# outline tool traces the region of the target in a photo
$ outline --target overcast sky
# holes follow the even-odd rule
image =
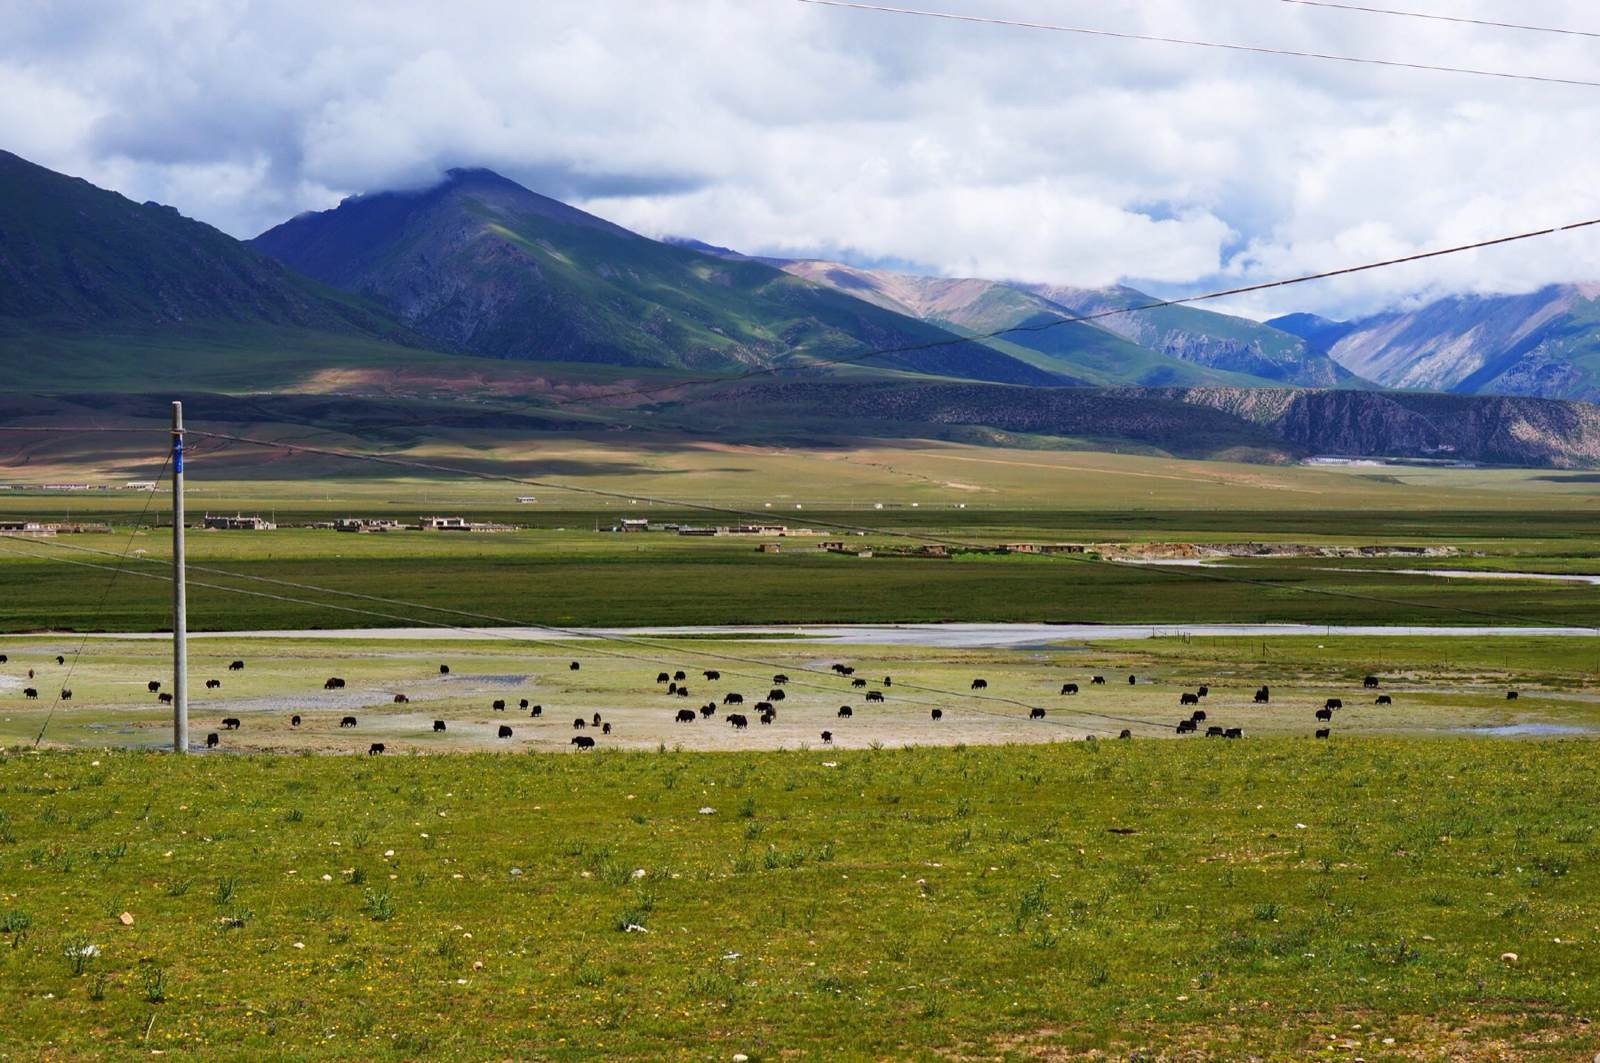
[[[1093,285],[1123,281],[1168,294],[1311,271],[1600,215],[1600,89],[1326,63],[807,6],[791,0],[273,0],[0,0],[0,147],[139,199],[156,199],[240,237],[359,191],[426,184],[447,167],[480,164],[650,235],[683,234],[752,253],[828,257],[940,273]],[[1325,10],[1276,0],[919,0],[911,5],[1101,28],[1599,80],[1600,40]],[[1460,258],[1307,286],[1232,304],[1257,316],[1299,308],[1346,315],[1450,292],[1527,290],[1552,281],[1600,278],[1600,228]],[[1594,0],[1392,0],[1396,7],[1600,31]]]

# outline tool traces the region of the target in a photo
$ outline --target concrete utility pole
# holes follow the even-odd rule
[[[181,402],[175,400],[172,404],[172,454],[173,474],[172,485],[173,519],[173,740],[174,751],[181,754],[188,751],[186,611],[186,581],[183,444],[184,432]]]

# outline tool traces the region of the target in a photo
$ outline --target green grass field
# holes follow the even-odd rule
[[[1600,806],[1589,744],[1355,739],[1331,744],[1287,739],[1223,743],[1143,742],[893,751],[388,758],[171,758],[128,753],[8,754],[0,763],[0,997],[10,1058],[135,1057],[157,1052],[214,1058],[851,1058],[1143,1058],[1588,1059],[1600,1046],[1591,1018],[1600,1004]]]

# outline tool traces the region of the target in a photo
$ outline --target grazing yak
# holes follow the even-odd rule
[[[587,726],[587,722],[583,717],[574,718],[573,725],[573,729],[582,729]]]
[[[446,664],[441,664],[439,667],[439,675],[446,675],[450,674],[450,667]]]
[[[869,703],[884,702],[885,698],[881,691],[869,691],[865,696],[865,700]]]
[[[354,716],[343,716],[340,721],[339,728],[353,728],[357,726],[357,718]]]
[[[853,711],[851,706],[847,705],[841,705],[837,711],[837,717],[842,718],[849,718],[853,716]]]
[[[1202,698],[1208,697],[1209,693],[1209,685],[1202,685],[1197,688],[1197,695]]]
[[[241,719],[230,717],[221,720],[222,727],[226,730],[237,730],[241,725]]]
[[[675,722],[680,723],[693,723],[696,718],[696,714],[693,710],[687,709],[679,709],[675,716]]]
[[[530,717],[537,718],[542,716],[542,705],[536,704],[531,707],[530,712]]]
[[[409,704],[409,697],[403,693],[398,693],[393,696],[393,704]]]
[[[1128,677],[1128,685],[1136,685],[1137,680],[1135,675],[1131,674]]]
[[[1205,737],[1225,737],[1225,731],[1223,727],[1213,725],[1206,728]]]
[[[1384,694],[1376,696],[1374,703],[1376,705],[1388,706],[1393,704],[1391,695]]]
[[[1029,716],[1029,720],[1042,719],[1046,718],[1046,713],[1043,708],[1035,707],[1030,710]]]
[[[206,681],[205,688],[209,690],[219,689],[221,686],[220,680],[212,678]]]
[[[741,705],[744,701],[742,694],[738,693],[727,693],[722,700],[722,704],[727,705]]]
[[[64,665],[65,661],[64,656],[58,654],[55,659],[58,666],[60,665]]]
[[[842,676],[847,676],[853,674],[854,669],[841,663],[836,663],[830,666],[832,671]]]
[[[506,725],[499,725],[497,733],[497,738],[504,739],[508,739],[512,737],[513,733],[511,728]]]
[[[757,714],[771,712],[775,711],[772,703],[768,701],[760,701],[755,704],[753,708]]]
[[[147,689],[149,693],[158,693],[162,684],[158,681],[149,681],[147,684]]]
[[[1132,737],[1131,729],[1122,729],[1119,735],[1119,739],[1131,739]]]
[[[1242,728],[1238,727],[1232,727],[1225,730],[1224,737],[1230,739],[1237,739],[1242,738]]]
[[[375,742],[369,746],[368,755],[376,755],[383,754],[386,749],[385,743]]]
[[[446,721],[442,720],[433,721],[432,729],[434,733],[438,733],[445,732],[447,729]]]
[[[35,699],[39,696],[36,688],[29,687],[24,689],[24,696],[28,699]]]
[[[782,685],[788,683],[790,680],[788,676],[780,673],[772,676],[772,683],[776,685]],[[834,668],[837,672],[839,666],[835,665]]]
[[[165,692],[158,694],[158,701],[162,704],[172,704],[174,700],[174,694]]]
[[[975,678],[970,685],[970,690],[982,690],[987,689],[988,685],[986,680],[982,678]]]
[[[1270,702],[1270,691],[1268,686],[1263,685],[1254,693],[1253,702],[1256,704],[1266,704]]]
[[[886,687],[892,686],[892,677],[886,675],[882,681],[882,685]]]
[[[525,698],[519,700],[519,710],[528,710],[530,706],[529,700]]]
[[[1180,706],[1191,705],[1198,705],[1200,699],[1198,694],[1185,692],[1180,695]]]
[[[1515,690],[1510,690],[1505,693],[1506,700],[1517,700],[1519,697],[1519,692]]]
[[[769,725],[775,720],[775,714],[769,713],[759,715],[758,719],[762,725]]]
[[[748,719],[742,714],[730,714],[727,718],[729,724],[737,730],[744,730],[748,725]]]
[[[227,667],[229,671],[237,671],[245,669],[245,661],[235,659]]]
[[[595,746],[595,740],[591,737],[584,735],[581,735],[571,738],[571,744],[579,750],[592,750]]]
[[[768,691],[767,700],[776,702],[777,701],[785,700],[786,694],[782,688],[776,687]]]
[[[1317,720],[1331,722],[1333,711],[1327,708],[1317,709],[1314,715]]]
[[[581,667],[580,662],[574,660],[569,663],[569,671],[578,671]]]
[[[687,687],[679,687],[676,692],[676,697],[685,698],[689,696],[690,692]]]
[[[602,719],[600,712],[594,712],[592,720],[592,724],[595,726],[600,726]]]
[[[825,744],[831,744],[833,741],[833,735],[831,731],[825,730],[820,733],[821,741]]]
[[[205,742],[206,748],[216,748],[220,742],[220,738],[217,733],[213,732],[207,734]]]
[[[1338,710],[1343,708],[1342,699],[1336,698],[1328,698],[1325,703],[1325,708],[1333,710]]]
[[[670,677],[668,673],[663,671],[658,673],[656,680],[657,683],[665,683],[669,681]]]
[[[1183,734],[1195,733],[1197,730],[1197,725],[1195,721],[1191,719],[1187,719],[1179,722],[1176,727],[1176,733]]]
[[[716,707],[715,703],[708,703],[700,708],[700,715],[704,718],[710,718],[716,714]],[[691,710],[681,710],[681,712],[691,712]]]
[[[1205,721],[1207,718],[1207,713],[1203,710],[1196,709],[1191,714],[1191,718],[1197,722]]]
[[[1079,686],[1075,683],[1067,683],[1062,685],[1060,692],[1061,695],[1075,695],[1079,693]]]
[[[602,733],[605,735],[611,735],[611,722],[605,722],[602,727]]]
[[[1380,685],[1378,677],[1371,675],[1367,675],[1362,682],[1365,689],[1376,689]]]
[[[667,688],[667,693],[670,695],[675,695],[678,690],[678,684],[675,682],[670,682]]]
[[[865,678],[857,677],[851,680],[851,684],[852,688],[863,688],[867,686],[867,681]]]
[[[68,701],[72,700],[73,694],[70,689],[62,689],[60,693],[60,700],[64,701]]]
[[[942,720],[943,716],[942,710],[938,708],[931,709],[930,715],[932,720],[936,722]]]
[[[324,690],[342,689],[346,686],[345,679],[337,677],[330,677],[324,682]]]
[[[1318,739],[1329,739],[1331,732],[1331,728],[1317,728],[1314,733],[1314,737]]]
[[[1104,675],[1094,675],[1091,679],[1091,685],[1105,685],[1106,681]]]
[[[720,671],[714,670],[707,670],[702,673],[704,678],[708,681],[720,681],[721,676]]]
[[[506,711],[506,703],[504,699],[496,699],[492,701],[492,711]]]
[[[291,716],[291,727],[299,727],[302,721],[300,715],[296,714]]]
[[[672,679],[680,682],[686,680],[686,672],[682,670],[678,670],[673,673]]]

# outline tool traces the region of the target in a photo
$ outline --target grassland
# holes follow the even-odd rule
[[[893,751],[387,758],[171,758],[129,753],[11,754],[0,760],[0,997],[10,1058],[129,1057],[157,1051],[219,1058],[699,1058],[1055,1057],[1096,1053],[1119,1058],[1588,1058],[1600,1045],[1589,1019],[1600,1004],[1599,803],[1589,744],[1356,740],[1329,745],[1284,739],[1221,744],[1149,742]]]

